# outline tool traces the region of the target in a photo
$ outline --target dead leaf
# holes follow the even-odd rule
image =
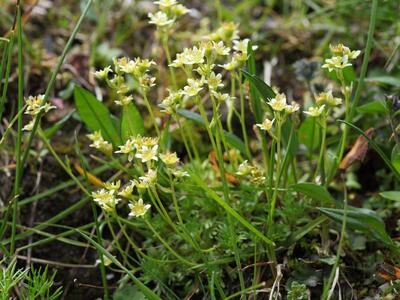
[[[217,162],[216,155],[214,151],[211,151],[209,154],[208,158],[214,171],[220,176],[220,169]],[[234,175],[230,173],[225,171],[225,176],[228,182],[233,185],[237,186],[239,183],[237,179]]]
[[[100,187],[104,187],[104,182],[100,179],[94,175],[89,172],[84,170],[77,162],[75,162],[73,163],[74,167],[79,174],[83,176],[86,176],[89,181],[93,184]]]
[[[368,150],[368,142],[364,136],[360,135],[354,144],[351,149],[346,155],[341,162],[339,168],[340,170],[345,171],[351,166],[353,162],[357,160],[362,162],[365,158],[366,154]],[[370,128],[364,133],[369,137],[371,137],[375,131],[375,129],[374,128]]]

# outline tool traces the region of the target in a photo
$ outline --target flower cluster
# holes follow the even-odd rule
[[[148,74],[151,68],[156,63],[153,61],[148,59],[136,58],[132,60],[126,57],[116,58],[113,61],[113,69],[110,65],[94,73],[97,78],[105,81],[110,88],[114,90],[117,98],[114,102],[118,105],[123,106],[129,105],[133,101],[133,96],[129,94],[130,90],[126,81],[126,76],[131,76],[139,83],[140,91],[143,94],[148,92],[150,88],[154,86],[156,78],[151,76]]]
[[[359,55],[361,52],[360,50],[352,51],[347,47],[342,44],[339,44],[335,46],[330,45],[330,50],[333,55],[332,57],[325,60],[325,64],[321,66],[323,67],[321,68],[327,68],[330,72],[334,70],[338,72],[347,67],[352,65],[349,61],[356,59]]]
[[[104,139],[102,136],[100,131],[94,131],[96,132],[87,135],[87,137],[93,142],[89,146],[93,148],[97,149],[105,154],[109,156],[112,154],[113,148],[112,144],[105,140]]]
[[[242,177],[246,177],[250,179],[251,182],[258,185],[263,183],[265,180],[265,176],[264,178],[263,173],[259,167],[252,163],[249,163],[247,159],[239,165],[238,170],[236,174]]]
[[[98,191],[92,192],[92,196],[94,201],[107,213],[111,213],[115,211],[117,204],[122,200],[117,196],[121,196],[130,200],[129,206],[130,210],[129,216],[137,217],[144,216],[146,212],[150,209],[151,205],[143,203],[143,199],[141,197],[137,202],[133,196],[133,189],[135,185],[133,181],[131,182],[121,189],[121,181],[117,180],[119,181],[113,182],[108,182],[104,184],[104,188],[99,189]]]
[[[29,96],[29,97],[25,99],[26,104],[27,108],[26,106],[25,114],[30,115],[32,118],[28,124],[24,126],[23,130],[27,131],[31,131],[34,125],[35,119],[37,115],[41,112],[47,113],[47,112],[52,109],[56,106],[52,106],[44,101],[44,95],[40,95],[33,97],[34,96]]]
[[[155,13],[149,13],[148,16],[150,20],[149,23],[156,25],[158,29],[162,32],[166,32],[173,27],[177,18],[182,15],[186,14],[190,11],[186,7],[179,3],[175,0],[161,0],[153,2],[159,6],[159,10]]]

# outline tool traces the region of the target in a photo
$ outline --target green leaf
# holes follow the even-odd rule
[[[226,131],[224,131],[224,136],[228,144],[233,147],[240,151],[243,154],[247,156],[246,153],[246,148],[243,142],[240,138],[233,134]],[[200,115],[194,112],[184,109],[178,109],[177,112],[180,115],[188,119],[193,121],[198,124],[204,127],[205,127],[205,125],[204,121]]]
[[[276,95],[272,88],[268,85],[261,79],[255,75],[252,74],[245,70],[242,70],[242,71],[246,78],[250,83],[250,85],[254,86],[260,94],[262,97],[264,101],[269,100],[275,97]]]
[[[331,194],[330,194],[324,186],[318,185],[314,183],[308,182],[304,182],[306,183],[300,183],[292,185],[289,187],[294,191],[299,192],[319,202],[320,203],[334,203],[335,201]]]
[[[386,85],[391,85],[396,87],[400,87],[400,80],[398,77],[390,76],[372,76],[374,77],[369,77],[364,80],[367,82],[375,82]]]
[[[124,143],[129,137],[140,135],[144,135],[144,123],[142,118],[139,112],[136,107],[133,103],[131,103],[128,105],[123,106],[122,118],[121,123],[121,137]]]
[[[100,130],[102,135],[104,139],[111,142],[115,146],[120,144],[120,138],[118,133],[112,122],[109,110],[106,106],[95,98],[95,96],[88,91],[76,85],[74,89],[74,94],[75,104],[78,112],[81,118],[87,127],[93,131]]]
[[[195,172],[189,170],[190,178],[196,185],[204,190],[206,194],[219,204],[221,207],[235,219],[254,234],[254,235],[258,237],[262,240],[267,244],[271,245],[274,243],[238,213],[232,208],[222,199],[220,197],[217,193],[206,185],[203,179],[198,176]]]
[[[113,300],[122,300],[129,299],[142,300],[146,300],[146,298],[145,296],[136,286],[126,285],[116,290],[113,295]]]
[[[319,127],[316,121],[316,118],[309,117],[304,120],[299,129],[298,136],[299,139],[299,143],[304,144],[308,149],[313,150],[317,148],[319,146],[320,142],[320,132]]]
[[[346,84],[350,84],[352,82],[356,80],[356,72],[355,72],[353,67],[351,66],[344,68],[343,71],[344,80]],[[334,70],[330,72],[329,71],[328,69],[324,69],[328,77],[339,82],[339,80],[335,71]]]
[[[260,95],[257,90],[254,84],[250,83],[250,97],[252,108],[253,113],[255,117],[256,123],[262,123],[263,119],[263,113]],[[256,72],[256,67],[254,54],[251,41],[250,41],[247,48],[248,52],[247,67],[248,74],[255,76]]]
[[[321,216],[311,221],[291,234],[287,240],[283,243],[287,248],[299,240],[312,230],[318,226],[322,223],[327,220],[327,216]]]
[[[391,162],[394,168],[400,173],[400,145],[395,145],[392,150],[391,157]]]
[[[387,233],[383,222],[374,211],[364,208],[348,207],[347,214],[347,223],[348,227],[362,232],[367,235],[372,237],[378,241],[382,242],[389,246],[393,246],[393,241]],[[342,224],[343,220],[344,213],[343,209],[323,208],[316,208],[321,212],[333,220]]]
[[[386,192],[381,192],[380,195],[384,198],[390,200],[396,201],[400,201],[400,191],[384,191]]]
[[[379,101],[375,101],[359,106],[356,108],[357,112],[366,114],[373,113],[388,113],[388,110],[384,102],[377,100]]]

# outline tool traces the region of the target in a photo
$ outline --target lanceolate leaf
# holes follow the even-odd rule
[[[380,194],[383,198],[395,201],[400,201],[400,191],[384,191],[386,192],[381,192]]]
[[[88,128],[93,131],[100,130],[103,138],[111,142],[114,146],[120,144],[120,138],[118,133],[112,122],[109,110],[104,104],[99,101],[88,91],[76,85],[74,89],[74,94],[75,104],[78,112],[81,118]]]
[[[264,101],[270,100],[276,96],[275,92],[274,92],[270,86],[266,84],[263,80],[258,77],[257,76],[250,73],[248,71],[242,70],[242,71],[246,78],[250,83],[252,85],[255,87],[262,97]]]
[[[240,151],[243,155],[246,155],[246,148],[242,140],[234,134],[224,131],[224,136],[228,144],[233,147]],[[193,121],[202,126],[205,127],[205,125],[204,121],[200,115],[194,112],[184,109],[178,109],[177,112],[180,115],[188,119]]]
[[[393,246],[393,242],[390,237],[385,230],[385,226],[383,222],[377,215],[374,211],[364,208],[348,207],[347,214],[347,221],[348,227],[353,229],[362,231],[366,234],[371,236],[377,240],[384,243],[389,246]],[[323,208],[316,208],[321,212],[333,220],[342,224],[343,220],[344,213],[343,209]]]
[[[306,183],[301,183],[295,184],[290,186],[291,189],[297,192],[303,193],[305,195],[319,202],[320,203],[334,203],[334,199],[325,187],[309,182],[304,182]]]
[[[250,83],[250,98],[253,112],[257,123],[262,123],[263,119],[263,113],[260,95],[257,90],[257,89],[254,84]],[[252,44],[250,41],[248,44],[248,51],[247,70],[250,75],[256,75],[256,67],[254,53],[252,48]]]
[[[136,107],[133,103],[130,103],[130,104],[123,107],[122,117],[121,124],[121,137],[124,142],[130,137],[132,136],[143,135],[144,133],[144,123],[142,118],[139,112]]]

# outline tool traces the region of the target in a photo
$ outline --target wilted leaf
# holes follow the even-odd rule
[[[356,141],[349,152],[347,153],[343,159],[340,164],[339,169],[344,171],[348,169],[355,160],[357,160],[362,162],[365,158],[365,156],[368,150],[368,142],[364,136],[360,135],[357,139]],[[365,133],[366,137],[371,137],[375,130],[374,128],[369,128]]]

